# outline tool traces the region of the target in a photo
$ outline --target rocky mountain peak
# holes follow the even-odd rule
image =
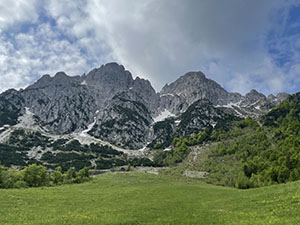
[[[288,97],[288,94],[286,93],[279,93],[275,96],[272,94],[271,94],[267,97],[268,101],[269,101],[274,105],[276,105],[284,100]]]
[[[133,83],[133,86],[129,88],[131,90],[138,94],[144,100],[144,104],[148,107],[150,112],[153,114],[156,112],[159,104],[159,96],[155,91],[150,82],[150,81],[136,77],[136,78]]]
[[[286,99],[289,95],[290,94],[286,93],[280,92],[282,93],[278,93],[276,97],[279,101],[282,101]]]
[[[64,72],[61,71],[61,72],[56,73],[54,77],[49,76],[51,75],[46,74],[44,75],[32,85],[27,87],[26,89],[28,90],[31,89],[40,89],[48,87],[48,86],[57,85],[67,86],[74,81],[75,81],[80,77],[73,77],[69,76]]]
[[[138,77],[137,76],[133,83],[133,85],[130,89],[140,94],[141,94],[142,97],[144,97],[156,95],[155,89],[152,86],[149,80],[142,79]]]
[[[162,94],[171,93],[175,94],[177,92],[181,89],[188,86],[192,87],[192,88],[200,85],[204,83],[210,82],[212,80],[207,79],[203,73],[199,71],[200,72],[190,72],[185,74],[179,78],[174,82],[171,83],[164,86],[160,93]]]
[[[268,95],[267,99],[271,101],[276,98],[273,94],[269,94],[271,95]]]
[[[107,86],[107,85],[111,87],[113,86],[117,86],[121,88],[129,88],[133,81],[132,75],[129,71],[125,70],[124,66],[120,65],[116,63],[110,63],[103,65],[99,68],[95,69],[90,72],[85,76],[85,80],[90,86],[99,85],[102,87]]]
[[[207,78],[205,76],[202,72],[189,72],[182,76],[174,82],[168,85],[164,86],[160,93],[161,98],[163,103],[167,109],[171,112],[175,114],[185,111],[191,104],[200,99],[207,99],[215,105],[224,104],[228,101],[229,95],[226,90],[222,88],[219,84],[214,81]]]
[[[196,80],[194,79],[201,80],[207,79],[205,75],[200,71],[191,71],[193,72],[189,72],[185,74],[178,79],[181,81],[185,81],[190,82],[192,80]]]
[[[251,102],[259,101],[260,100],[266,100],[266,96],[263,94],[258,92],[254,89],[253,88],[250,92],[245,95],[246,100],[247,100]]]
[[[62,71],[57,73],[56,73],[52,80],[53,83],[56,84],[64,84],[64,85],[69,82],[71,82],[69,81],[73,78],[69,76],[64,72]]]

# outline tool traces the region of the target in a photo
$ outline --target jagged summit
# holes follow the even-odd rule
[[[205,75],[201,72],[189,72],[182,76],[172,83],[168,85],[164,86],[160,93],[161,98],[164,105],[169,111],[175,114],[181,113],[185,111],[188,107],[196,101],[200,99],[207,99],[215,105],[223,105],[229,102],[230,97],[228,92],[217,83],[214,81],[205,77]]]
[[[129,71],[125,70],[124,66],[120,65],[116,63],[110,63],[103,65],[100,67],[91,71],[86,75],[85,80],[89,85],[99,85],[99,83],[102,87],[105,85],[118,85],[123,88],[127,88],[132,84],[133,80],[131,73]]]
[[[160,93],[162,94],[166,94],[170,93],[175,94],[183,94],[182,90],[187,88],[188,87],[192,88],[193,89],[188,91],[193,92],[194,92],[196,87],[197,88],[216,88],[220,89],[225,92],[226,92],[219,84],[214,81],[207,78],[205,76],[202,72],[198,71],[200,72],[190,72],[180,77],[175,81],[170,84],[165,85],[162,89]]]

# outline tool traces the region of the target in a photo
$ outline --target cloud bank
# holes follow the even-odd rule
[[[188,0],[145,0],[141,1],[131,0],[123,1],[119,0],[35,1],[24,1],[18,0],[6,5],[0,5],[0,91],[13,87],[15,88],[24,87],[45,73],[52,75],[62,70],[71,75],[81,74],[110,61],[116,61],[122,64],[135,75],[149,79],[158,92],[165,83],[169,83],[190,70],[201,70],[210,78],[215,80],[229,91],[245,93],[254,88],[266,94],[284,91],[291,92],[300,91],[300,16],[300,6],[297,1],[265,0],[232,0],[222,1],[212,0],[208,1]]]

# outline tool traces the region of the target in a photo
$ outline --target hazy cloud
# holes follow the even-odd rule
[[[272,60],[265,45],[269,30],[277,28],[278,24],[273,22],[271,12],[281,9],[286,13],[289,4],[284,5],[279,1],[241,1],[237,0],[223,1],[205,1],[189,0],[184,2],[179,0],[151,1],[117,1],[109,0],[97,1],[88,1],[85,11],[89,25],[96,28],[95,33],[97,39],[102,39],[111,48],[113,57],[135,73],[150,79],[158,90],[167,82],[171,82],[179,76],[190,70],[203,70],[210,77],[216,80],[228,89],[244,93],[253,87],[265,92],[278,92],[285,88],[278,82],[283,79],[281,69],[272,64]],[[210,70],[213,62],[218,69]]]

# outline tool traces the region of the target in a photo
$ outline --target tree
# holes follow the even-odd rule
[[[22,171],[18,171],[14,168],[4,168],[2,171],[2,177],[3,181],[1,187],[4,188],[16,188],[25,187],[27,186],[23,180],[23,176]]]
[[[39,166],[35,164],[33,164],[24,168],[24,181],[27,183],[29,187],[36,187],[43,186],[47,184],[47,178],[46,167],[45,167],[41,165]]]
[[[2,187],[3,181],[3,174],[4,166],[1,166],[0,164],[0,187]]]
[[[62,183],[63,183],[63,178],[62,169],[59,165],[58,167],[56,167],[51,176],[51,181],[52,179],[53,184],[58,185]]]

